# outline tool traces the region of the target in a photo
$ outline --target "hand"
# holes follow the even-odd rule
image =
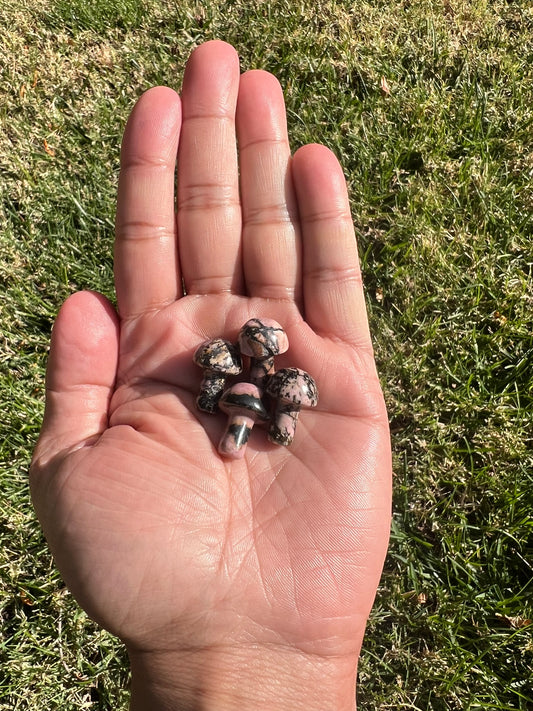
[[[353,229],[343,173],[335,157],[323,146],[309,144],[290,156],[282,92],[275,78],[263,71],[240,74],[237,53],[227,44],[212,41],[195,49],[187,64],[181,96],[163,86],[144,93],[131,114],[123,140],[116,226],[115,269],[118,314],[102,296],[88,291],[75,294],[63,305],[54,327],[48,370],[45,418],[31,468],[32,497],[47,538],[66,583],[88,614],[126,643],[134,670],[132,708],[201,708],[230,708],[353,709],[355,672],[364,630],[383,564],[389,530],[391,467],[387,418],[372,353]],[[216,451],[226,417],[203,415],[194,407],[202,372],[192,362],[192,354],[202,340],[219,336],[235,341],[240,326],[254,315],[273,318],[285,326],[291,346],[277,366],[295,365],[313,374],[319,389],[319,407],[301,415],[294,443],[288,448],[270,445],[262,428],[254,428],[243,460],[223,460]],[[177,155],[177,199],[173,191]]]

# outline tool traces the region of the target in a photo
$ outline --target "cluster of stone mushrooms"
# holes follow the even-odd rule
[[[243,458],[247,441],[254,424],[270,422],[268,438],[272,443],[288,446],[293,440],[300,409],[317,406],[318,394],[315,382],[307,372],[294,367],[275,370],[274,357],[287,351],[289,346],[287,335],[279,323],[271,319],[252,318],[239,331],[238,344],[219,338],[204,342],[196,350],[192,360],[205,371],[197,401],[198,410],[212,414],[220,410],[228,415],[228,423],[218,448],[220,454],[228,458],[236,459]],[[242,355],[250,358],[248,382],[237,382],[227,388],[227,378],[239,376],[243,369]],[[269,412],[262,399],[266,393],[274,404]]]

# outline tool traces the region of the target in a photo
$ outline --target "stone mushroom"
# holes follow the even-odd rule
[[[234,385],[225,391],[219,401],[219,408],[229,416],[227,427],[221,439],[218,449],[219,453],[227,458],[238,459],[244,456],[246,445],[251,431],[256,421],[267,421],[269,416],[261,400],[261,391],[255,384],[241,382]]]
[[[277,400],[274,415],[269,430],[268,437],[271,442],[285,446],[290,445],[294,437],[300,409],[314,407],[318,404],[318,392],[316,384],[312,377],[306,372],[300,369],[294,367],[278,370],[269,380],[266,389],[267,393]]]
[[[273,319],[259,318],[254,318],[245,323],[239,334],[239,344],[241,353],[251,357],[249,381],[264,389],[269,377],[274,371],[274,356],[284,353],[288,350],[289,344],[287,336],[281,325]]]
[[[197,398],[197,406],[200,410],[211,414],[216,412],[218,401],[224,389],[227,376],[240,374],[242,370],[242,360],[238,348],[232,343],[221,338],[217,338],[201,344],[194,353],[193,360],[196,364],[204,369],[204,376],[200,388],[200,392]]]

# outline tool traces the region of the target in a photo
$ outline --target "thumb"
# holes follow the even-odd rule
[[[107,428],[109,403],[114,387],[118,358],[119,327],[116,313],[111,304],[101,295],[94,292],[85,291],[73,294],[61,307],[53,328],[46,380],[46,398],[44,419],[39,439],[33,457],[32,468],[43,467],[55,456],[77,449],[98,437]]]

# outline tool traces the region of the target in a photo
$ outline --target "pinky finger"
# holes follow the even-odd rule
[[[371,348],[371,344],[358,253],[345,180],[341,167],[333,153],[324,146],[313,144],[299,148],[293,159],[293,175],[297,198],[302,231],[303,253],[303,277],[304,309],[306,320],[318,335],[344,341],[355,346]]]

